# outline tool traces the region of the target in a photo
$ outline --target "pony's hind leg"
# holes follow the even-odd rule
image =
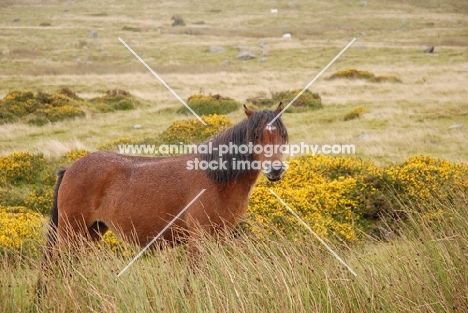
[[[77,216],[73,215],[69,215],[65,217],[59,215],[59,219],[57,232],[58,242],[61,247],[65,247],[71,250],[75,250],[87,241],[90,241],[92,238],[88,229],[89,222],[87,223],[81,214]]]

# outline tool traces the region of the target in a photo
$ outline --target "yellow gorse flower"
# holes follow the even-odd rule
[[[0,207],[0,248],[5,251],[22,251],[26,253],[36,253],[41,251],[41,247],[44,243],[44,231],[45,219],[41,214],[31,212],[23,207]]]
[[[453,163],[428,156],[420,156],[410,157],[406,163],[378,169],[373,163],[350,157],[334,157],[303,155],[289,161],[289,168],[280,182],[272,183],[261,177],[250,199],[247,217],[261,222],[252,224],[252,232],[260,234],[264,232],[261,228],[271,224],[293,237],[298,232],[290,226],[302,227],[273,196],[267,189],[271,188],[299,214],[321,236],[337,236],[346,241],[358,241],[357,230],[365,227],[367,215],[376,214],[383,210],[381,202],[386,201],[386,196],[395,190],[400,198],[415,203],[421,203],[435,197],[448,200],[455,193],[466,193],[468,186],[468,165]],[[441,215],[439,211],[435,213],[428,213],[428,216]]]
[[[192,143],[197,143],[205,140],[217,133],[234,124],[229,118],[224,115],[215,115],[204,116],[200,117],[206,122],[207,125],[202,125],[199,120],[195,118],[191,119],[173,122],[171,126],[162,133],[162,138],[165,143],[173,143],[178,144],[181,142],[185,144]]]
[[[0,182],[5,183],[17,183],[22,182],[31,183],[35,180],[38,173],[45,165],[45,158],[41,155],[34,155],[29,152],[16,152],[12,154],[7,156],[0,156]]]

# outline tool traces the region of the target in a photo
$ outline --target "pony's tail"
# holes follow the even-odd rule
[[[50,268],[50,266],[52,259],[54,247],[56,243],[57,239],[58,219],[58,192],[64,175],[66,170],[65,168],[60,168],[57,173],[58,179],[55,188],[52,208],[51,213],[51,219],[50,219],[46,245],[44,249],[44,256],[42,262],[41,268],[36,285],[36,292],[37,300],[39,304],[44,295],[47,291],[47,282],[46,284],[47,273]]]
[[[58,218],[58,192],[64,175],[67,168],[60,168],[57,173],[58,179],[55,188],[52,208],[51,211],[51,218],[50,220],[45,254],[46,258],[50,258],[53,252],[53,249],[57,240]]]

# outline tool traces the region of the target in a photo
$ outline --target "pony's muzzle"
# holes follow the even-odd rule
[[[277,181],[281,179],[287,167],[286,166],[284,162],[281,162],[281,166],[279,167],[272,166],[270,163],[263,171],[269,181]]]

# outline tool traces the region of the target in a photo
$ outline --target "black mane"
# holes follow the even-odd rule
[[[217,148],[221,145],[229,145],[229,142],[238,147],[241,145],[248,145],[250,141],[254,144],[261,144],[263,140],[263,130],[268,124],[272,120],[276,117],[276,113],[270,110],[254,111],[251,116],[234,125],[211,138],[202,144],[212,144],[213,149],[212,153],[200,154],[201,159],[209,162],[213,160],[219,162],[220,156]],[[232,153],[228,153],[221,155],[222,162],[226,165],[227,169],[219,169],[213,170],[208,168],[205,172],[214,182],[223,184],[231,182],[245,173],[255,171],[248,169],[233,169],[233,162],[242,161],[253,162],[253,154]],[[273,124],[283,137],[283,143],[288,142],[288,135],[286,127],[278,117]]]

